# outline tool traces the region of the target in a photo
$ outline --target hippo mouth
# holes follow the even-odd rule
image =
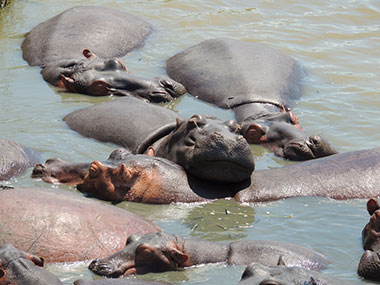
[[[204,160],[191,163],[187,166],[186,170],[193,175],[205,180],[217,181],[229,183],[238,183],[250,178],[251,175],[254,170],[254,165],[247,166],[237,162],[224,160]]]

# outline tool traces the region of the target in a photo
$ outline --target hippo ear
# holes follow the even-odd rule
[[[184,267],[183,264],[188,260],[189,256],[186,254],[182,252],[175,248],[172,247],[168,249],[168,253],[171,257],[178,265],[180,267]]]
[[[177,117],[176,120],[176,126],[175,130],[176,130],[182,125],[186,122],[185,121]]]
[[[82,53],[86,58],[90,58],[94,57],[92,58],[98,57],[88,49],[84,49]]]
[[[98,176],[100,171],[102,170],[101,163],[98,161],[94,161],[90,164],[88,176],[91,178],[94,178]]]
[[[279,259],[277,265],[281,265],[286,266],[286,264],[282,255],[279,257]]]
[[[379,204],[376,199],[372,198],[368,200],[367,205],[367,210],[372,217],[372,215],[373,213],[380,208]]]
[[[148,155],[146,156],[155,157],[156,156],[154,148],[150,146],[146,152],[145,154]]]
[[[260,144],[265,143],[267,139],[265,135],[266,133],[263,127],[260,125],[256,123],[251,123],[247,128],[243,128],[242,133],[242,134],[246,139],[249,142],[247,143],[256,144]]]
[[[63,74],[60,75],[60,76],[62,84],[58,84],[62,87],[68,91],[74,92],[75,93],[77,92],[77,88],[76,88],[74,79],[67,77]]]
[[[25,255],[26,259],[27,259],[32,262],[37,266],[42,267],[45,265],[45,260],[42,258],[31,254],[27,254]]]
[[[201,115],[195,114],[188,120],[187,125],[187,129],[192,129],[196,127],[198,128],[199,127],[204,125],[205,124],[205,120],[204,119]]]

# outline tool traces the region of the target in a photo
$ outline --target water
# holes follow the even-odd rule
[[[193,0],[77,1],[38,0],[34,1],[14,0],[0,15],[0,136],[15,140],[41,152],[44,159],[56,156],[72,161],[90,161],[96,159],[105,159],[115,146],[82,137],[69,129],[62,120],[63,116],[74,110],[93,104],[110,100],[60,92],[43,81],[38,67],[29,67],[22,58],[21,43],[25,33],[41,22],[73,6],[90,4],[112,7],[143,17],[155,27],[154,33],[147,39],[145,47],[122,58],[129,69],[137,75],[148,78],[165,74],[165,60],[176,53],[203,40],[216,37],[227,37],[266,44],[299,60],[308,69],[308,76],[304,82],[302,99],[296,102],[293,110],[307,133],[322,135],[341,152],[378,147],[380,139],[380,80],[380,1],[316,0],[311,3],[303,1]],[[210,204],[157,206],[123,203],[119,205],[152,220],[167,232],[193,236],[211,240],[231,241],[239,239],[266,239],[287,241],[309,246],[327,256],[332,261],[325,273],[332,276],[357,283],[372,283],[360,279],[355,272],[362,252],[360,237],[362,229],[369,217],[365,209],[366,200],[336,201],[321,198],[303,197],[263,204],[243,205],[227,200],[216,201]],[[195,267],[177,272],[144,275],[143,278],[189,284],[237,284],[244,266],[227,267],[222,264]],[[224,119],[233,118],[233,114],[198,101],[189,96],[185,96],[168,105],[185,118],[195,113],[208,113]],[[66,285],[79,278],[95,278],[86,268],[86,263],[49,265],[49,270],[57,274]],[[254,150],[257,169],[280,167],[289,163],[273,156],[267,149],[255,145]],[[55,187],[30,179],[30,171],[23,176],[13,180],[9,184],[20,186],[53,187],[73,191],[70,187]],[[224,209],[232,213],[226,216]]]

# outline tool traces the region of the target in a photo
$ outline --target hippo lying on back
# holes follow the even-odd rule
[[[304,72],[297,62],[273,49],[260,44],[229,39],[213,39],[204,41],[172,57],[167,60],[167,71],[170,77],[184,85],[190,94],[204,101],[212,103],[222,108],[233,109],[238,123],[242,125],[241,132],[249,143],[266,145],[273,150],[276,155],[293,160],[308,160],[337,153],[329,144],[318,136],[308,136],[302,131],[297,118],[290,110],[293,100],[300,97],[300,80],[304,77]]]
[[[106,258],[93,260],[88,267],[95,273],[104,276],[115,278],[121,276],[127,276],[133,274],[145,274],[151,272],[161,272],[177,270],[186,267],[200,264],[224,262],[228,264],[249,264],[253,262],[258,262],[265,265],[274,266],[280,262],[284,262],[290,266],[298,266],[315,270],[320,270],[325,268],[328,263],[326,257],[310,249],[293,244],[283,242],[271,241],[238,241],[230,243],[226,243],[214,242],[180,236],[164,233],[153,233],[142,235],[133,235],[128,238],[125,248],[118,252]]]
[[[164,157],[182,166],[185,170],[193,175],[202,179],[224,182],[239,182],[249,178],[254,169],[254,162],[250,147],[246,141],[239,133],[239,127],[235,121],[224,122],[212,117],[196,115],[187,120],[180,119],[176,113],[165,108],[147,103],[132,97],[128,97],[101,104],[95,105],[75,111],[64,117],[64,121],[74,130],[83,135],[107,142],[112,142],[128,148],[135,154],[144,153],[151,146],[158,157]]]
[[[38,25],[27,34],[22,46],[24,59],[31,65],[37,65],[42,67],[43,78],[51,84],[72,92],[97,96],[112,95],[126,96],[130,95],[140,97],[153,102],[164,102],[169,101],[185,92],[184,87],[167,77],[161,77],[152,81],[139,78],[130,74],[123,63],[116,57],[123,56],[133,49],[143,45],[145,37],[151,33],[152,28],[150,24],[139,18],[130,14],[104,7],[96,7],[88,6],[72,8]]]
[[[22,145],[10,140],[6,139],[0,139],[0,180],[7,180],[18,175],[22,175],[28,168],[33,166],[40,161],[40,154]]]

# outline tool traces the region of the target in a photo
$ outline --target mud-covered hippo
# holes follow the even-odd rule
[[[88,199],[67,191],[58,191],[51,189],[38,189],[21,188],[17,189],[0,190],[0,243],[10,243],[19,249],[42,257],[48,262],[69,262],[93,259],[101,256],[105,257],[122,249],[128,236],[134,233],[144,233],[161,231],[158,227],[147,221],[127,211],[111,205]]]
[[[23,285],[58,285],[62,284],[58,278],[48,271],[43,268],[45,260],[37,256],[17,249],[10,244],[4,244],[0,246],[0,284]]]
[[[288,243],[273,241],[238,241],[230,243],[220,243],[185,237],[164,233],[149,233],[144,235],[131,235],[128,239],[125,248],[118,252],[106,258],[93,260],[89,265],[89,269],[95,273],[101,275],[114,278],[134,274],[145,274],[151,272],[160,272],[171,271],[190,266],[200,264],[223,262],[230,264],[249,264],[253,262],[258,262],[270,266],[277,265],[279,261],[284,262],[292,266],[299,266],[310,269],[319,270],[325,268],[328,263],[327,259],[322,255],[310,249],[296,245]]]
[[[330,155],[337,153],[326,141],[317,136],[307,136],[300,127],[297,118],[290,110],[293,100],[300,98],[300,82],[304,75],[303,69],[294,59],[279,52],[274,49],[257,43],[222,38],[206,40],[168,59],[166,63],[166,68],[170,77],[184,85],[190,94],[204,101],[217,105],[218,107],[232,109],[235,113],[237,122],[242,125],[241,132],[249,143],[266,145],[273,150],[276,155],[293,160],[306,160]]]
[[[23,174],[28,168],[33,166],[40,161],[40,154],[18,143],[11,140],[5,139],[0,139],[0,181],[9,179]]]
[[[142,155],[133,155],[124,150],[115,150],[107,161],[103,163],[96,161],[89,163],[68,163],[58,159],[50,160],[45,165],[37,165],[33,171],[34,177],[38,177],[52,183],[63,183],[80,184],[76,187],[81,191],[102,199],[116,201],[122,200],[149,203],[197,202],[226,197],[232,197],[241,202],[255,202],[270,201],[299,196],[318,196],[336,199],[368,198],[380,195],[380,148],[343,153],[296,164],[277,169],[259,170],[253,173],[250,180],[231,184],[203,181],[184,172],[182,168],[171,162],[161,158],[155,158]]]
[[[272,266],[267,266],[257,263],[253,263],[247,267],[243,273],[242,278],[238,285],[309,285],[331,285],[354,284],[349,282],[335,279],[322,274],[316,271],[311,270],[300,267],[289,267],[284,265]]]
[[[363,248],[365,251],[360,260],[358,268],[358,274],[363,277],[367,279],[376,281],[380,281],[380,206],[376,199],[372,198],[367,201],[367,209],[370,216],[370,221],[367,223],[362,232],[362,238]]]
[[[128,72],[124,64],[116,57],[123,56],[134,48],[142,46],[145,38],[152,30],[151,24],[133,15],[105,7],[82,6],[70,9],[40,24],[27,33],[22,46],[24,59],[32,66],[37,65],[43,68],[41,72],[45,80],[51,84],[71,92],[99,96],[109,95],[130,96],[137,96],[153,102],[166,102],[186,92],[184,86],[164,76],[150,81],[134,76]]]
[[[127,97],[77,110],[64,117],[64,121],[74,130],[85,136],[94,138],[101,141],[110,142],[126,147],[136,154],[144,153],[149,147],[153,148],[156,156],[166,158],[182,166],[185,170],[193,175],[202,179],[224,182],[239,182],[249,178],[254,169],[254,162],[250,147],[244,138],[239,133],[239,127],[234,120],[224,122],[214,117],[197,115],[193,115],[189,120],[180,119],[175,112],[165,108],[144,102],[132,97]]]

